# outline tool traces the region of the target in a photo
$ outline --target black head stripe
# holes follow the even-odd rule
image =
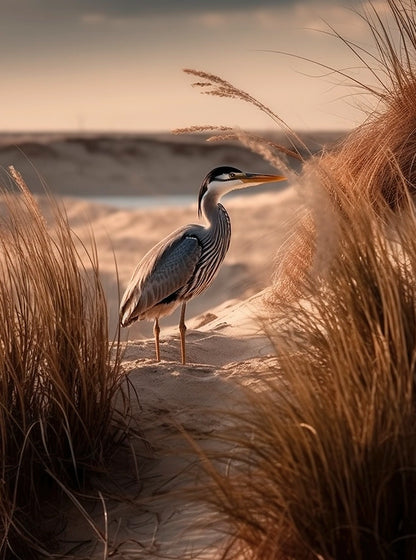
[[[204,196],[208,189],[210,183],[215,180],[221,181],[227,180],[219,177],[223,175],[227,175],[230,173],[242,173],[239,169],[229,166],[220,166],[210,171],[205,177],[202,183],[199,191],[198,202],[198,216],[201,216],[202,212],[201,208],[202,200]]]
[[[215,168],[208,173],[205,178],[203,182],[203,183],[207,182],[207,185],[215,179],[220,180],[225,180],[218,178],[222,175],[226,175],[233,172],[236,173],[240,173],[242,172],[238,169],[230,166],[222,166]]]

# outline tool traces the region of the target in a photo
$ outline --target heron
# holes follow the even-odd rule
[[[120,323],[123,328],[138,320],[154,320],[153,330],[157,363],[160,362],[160,333],[159,318],[170,314],[181,304],[179,326],[182,364],[186,364],[185,336],[186,332],[185,317],[186,306],[188,301],[204,292],[211,284],[216,276],[229,248],[231,236],[231,224],[229,215],[220,201],[223,196],[232,191],[267,183],[287,180],[282,176],[243,172],[231,166],[220,166],[210,171],[203,180],[198,194],[198,218],[205,218],[205,224],[190,224],[177,229],[158,243],[146,253],[136,268],[122,298],[120,306]]]

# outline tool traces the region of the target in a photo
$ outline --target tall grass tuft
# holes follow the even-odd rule
[[[219,436],[227,445],[225,454],[210,453],[209,458],[218,467],[208,466],[212,481],[205,497],[226,520],[230,541],[223,558],[267,560],[312,559],[330,560],[409,559],[416,558],[416,401],[415,397],[416,349],[416,226],[413,204],[403,210],[399,221],[391,210],[386,209],[383,223],[369,201],[344,212],[339,219],[339,248],[319,283],[313,275],[304,279],[305,299],[297,303],[283,303],[275,312],[270,333],[276,348],[277,366],[269,372],[274,381],[264,381],[262,389],[247,392],[246,409],[230,414],[232,425]]]
[[[42,542],[42,523],[47,511],[44,498],[58,495],[57,489],[64,487],[72,489],[83,487],[87,473],[102,467],[123,431],[122,415],[114,409],[114,400],[120,389],[120,353],[117,341],[109,345],[106,301],[100,281],[97,257],[94,246],[90,252],[74,237],[64,213],[53,200],[49,200],[53,224],[47,224],[36,202],[18,173],[11,169],[15,190],[2,189],[0,212],[0,474],[0,557],[35,558],[37,552],[45,548]]]
[[[363,75],[369,76],[368,82],[350,76],[350,84],[371,95],[375,108],[367,113],[364,123],[352,131],[334,147],[307,165],[299,183],[309,189],[311,172],[315,177],[314,189],[321,188],[326,191],[331,206],[338,212],[343,202],[338,200],[339,196],[348,198],[350,204],[359,205],[363,199],[371,201],[377,214],[383,214],[386,204],[395,211],[407,204],[407,196],[416,196],[416,168],[414,158],[416,151],[416,106],[414,102],[416,94],[416,18],[413,3],[401,0],[387,0],[385,6],[370,2],[361,17],[368,27],[371,44],[365,48],[334,33],[350,50],[360,64]],[[300,282],[307,268],[315,266],[314,255],[320,248],[316,235],[320,235],[322,222],[326,219],[319,207],[320,201],[312,195],[312,208],[308,208],[288,243],[278,252],[274,286],[278,299],[283,296],[294,299],[299,296]],[[338,71],[342,76],[348,78],[344,71]],[[330,234],[335,238],[336,230]]]
[[[227,415],[231,422],[218,437],[225,443],[225,451],[207,453],[205,464],[211,479],[204,496],[225,521],[229,539],[222,558],[261,560],[411,560],[416,557],[416,247],[415,190],[416,114],[415,95],[416,13],[412,2],[388,0],[389,13],[384,17],[383,6],[369,3],[366,18],[376,49],[371,53],[342,38],[371,73],[376,84],[365,88],[377,97],[378,106],[357,129],[332,150],[306,164],[302,180],[308,188],[305,213],[291,239],[281,252],[282,264],[276,279],[269,327],[276,351],[276,365],[259,388],[247,392],[246,405]],[[286,291],[284,283],[297,285]]]

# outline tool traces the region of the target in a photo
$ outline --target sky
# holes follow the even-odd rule
[[[216,74],[251,94],[267,105],[293,128],[303,130],[352,128],[364,118],[360,108],[363,100],[339,77],[312,63],[301,61],[297,56],[311,59],[339,69],[349,68],[360,75],[356,60],[343,42],[329,35],[329,25],[342,35],[359,44],[368,45],[369,36],[367,27],[355,11],[361,4],[353,0],[92,0],[0,0],[0,58],[2,79],[1,92],[0,131],[165,131],[195,125],[222,125],[253,129],[273,128],[275,124],[258,110],[242,102],[203,95],[191,85],[194,80],[182,70],[192,68]],[[373,1],[383,12],[384,0]]]

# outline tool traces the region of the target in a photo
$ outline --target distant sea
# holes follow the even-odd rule
[[[169,206],[174,207],[176,206],[181,207],[190,205],[194,203],[196,204],[196,197],[192,195],[150,196],[91,196],[87,195],[82,197],[84,200],[122,209],[154,208],[157,207]]]

